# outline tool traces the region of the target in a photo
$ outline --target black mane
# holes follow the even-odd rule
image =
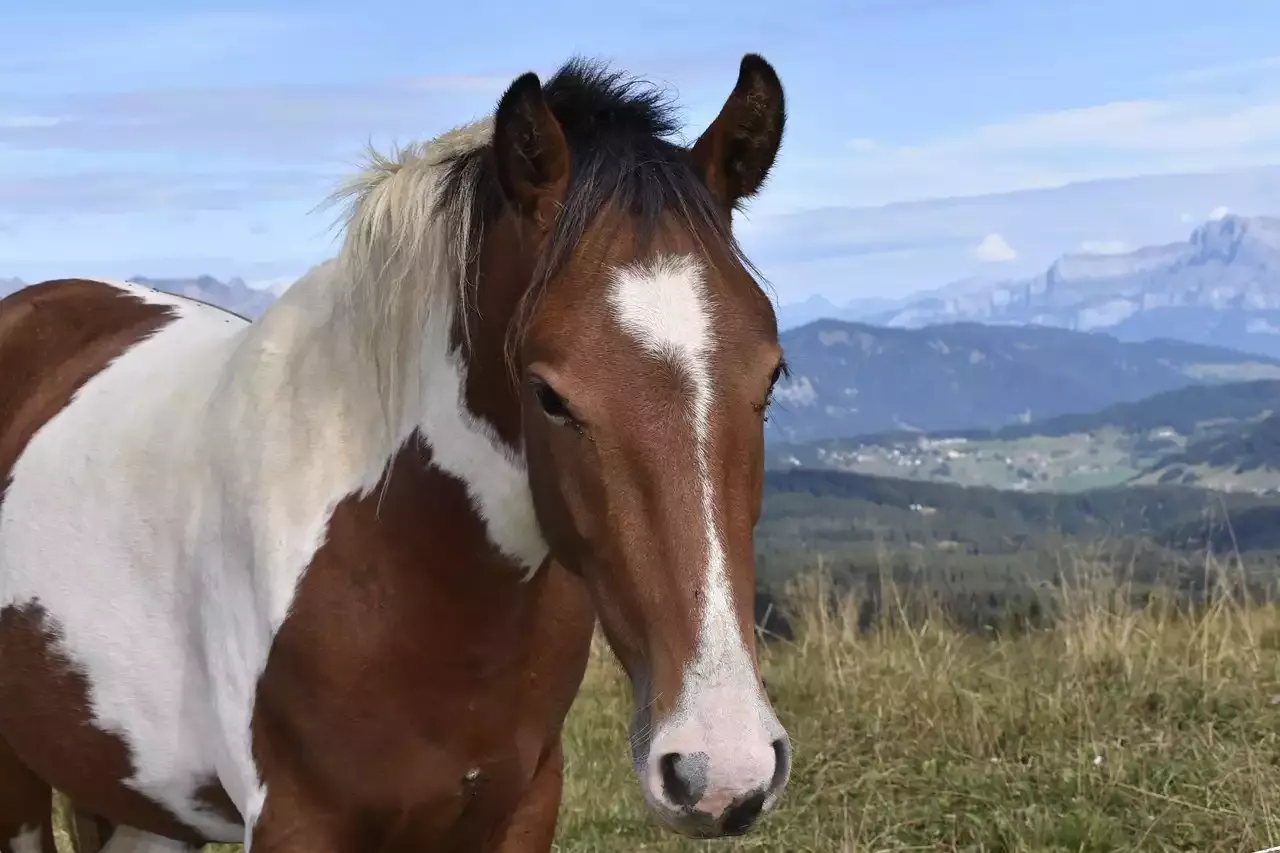
[[[638,229],[642,249],[663,222],[673,218],[703,239],[713,238],[750,269],[730,231],[730,223],[695,170],[687,149],[671,138],[680,130],[673,103],[662,90],[589,59],[573,58],[543,84],[544,99],[564,130],[570,152],[571,174],[565,202],[554,223],[534,280],[535,289],[565,263],[589,224],[607,207],[630,215]],[[491,223],[502,214],[506,202],[499,184],[491,147],[485,146],[458,156],[447,165],[440,202],[447,207],[470,194],[472,201],[468,254],[474,262],[481,238]]]
[[[588,142],[601,137],[640,138],[671,137],[679,130],[679,123],[675,116],[675,105],[664,92],[646,83],[609,69],[605,63],[578,57],[571,59],[543,85],[544,98],[562,126],[570,142]]]

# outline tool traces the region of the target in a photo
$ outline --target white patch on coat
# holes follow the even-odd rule
[[[38,826],[32,827],[25,824],[18,834],[9,840],[9,848],[12,853],[42,853],[43,849],[42,842],[42,828]],[[46,853],[55,853],[53,850]]]

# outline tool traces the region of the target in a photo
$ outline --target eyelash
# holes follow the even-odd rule
[[[784,378],[789,378],[790,374],[789,367],[785,361],[781,361],[778,365],[771,378],[769,389],[763,402],[754,404],[753,407],[757,413],[763,415],[763,421],[767,423],[769,419],[768,411],[773,402],[774,392],[777,382]]]

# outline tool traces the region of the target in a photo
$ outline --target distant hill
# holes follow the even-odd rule
[[[142,276],[133,276],[129,280],[164,291],[201,300],[251,318],[257,318],[276,299],[281,289],[281,282],[271,282],[261,286],[251,285],[240,278],[231,278],[225,283],[211,276],[201,275],[193,278],[150,278]],[[0,279],[0,298],[28,284],[19,279]]]
[[[1280,412],[1274,412],[1254,422],[1242,424],[1233,429],[1219,431],[1189,443],[1185,448],[1167,455],[1136,479],[1137,483],[1168,483],[1191,484],[1218,489],[1263,491],[1272,490],[1280,493]]]
[[[865,315],[883,313],[903,303],[902,299],[876,298],[855,299],[842,305],[837,305],[824,297],[815,295],[801,302],[784,304],[776,307],[778,325],[780,330],[788,330],[821,319],[834,319],[855,320]]]
[[[968,321],[1017,325],[1035,324],[1084,331],[1103,330],[1123,340],[1138,341],[1165,338],[1230,347],[1280,358],[1280,218],[1227,215],[1196,228],[1186,241],[1147,247],[1120,254],[1067,253],[1034,279],[962,287],[952,286],[909,298],[887,308],[843,311],[841,316],[893,327],[916,328],[935,324]]]
[[[776,309],[779,329],[784,331],[821,319],[836,319],[850,321],[879,322],[879,318],[891,317],[907,306],[925,299],[937,300],[958,298],[981,292],[999,284],[1003,280],[989,277],[972,277],[949,283],[942,287],[912,294],[905,297],[866,297],[853,299],[840,305],[820,295],[813,295],[800,302],[780,304]]]
[[[990,326],[966,322],[919,329],[899,329],[824,319],[783,333],[782,340],[793,375],[779,385],[766,434],[769,443],[796,443],[901,430],[921,433],[970,428],[991,429],[1073,413],[1084,413],[1192,385],[1280,377],[1280,360],[1245,354],[1228,349],[1170,341],[1122,342],[1107,335],[1044,327]]]
[[[1187,387],[1090,413],[1066,415],[994,430],[950,430],[921,435],[899,431],[855,438],[770,446],[769,463],[772,468],[811,468],[849,471],[927,481],[1038,491],[1076,491],[1123,484],[1168,482],[1265,491],[1280,487],[1280,444],[1270,443],[1280,412],[1280,380],[1259,381]],[[1205,468],[1231,468],[1211,477]],[[1239,475],[1247,471],[1256,473],[1247,483]]]
[[[866,582],[873,593],[876,580],[890,574],[902,583],[923,580],[950,595],[969,595],[1049,583],[1093,565],[1111,570],[1121,567],[1141,584],[1172,575],[1191,585],[1205,581],[1204,556],[1198,551],[1208,545],[1220,553],[1241,552],[1249,575],[1276,577],[1280,537],[1266,523],[1280,521],[1280,498],[1247,494],[1208,495],[1202,490],[1172,484],[1095,489],[1075,494],[1028,493],[837,472],[798,469],[767,472],[763,513],[757,529],[758,572],[765,587],[773,587],[819,563],[847,581]],[[1229,531],[1240,525],[1247,536],[1233,547]]]
[[[844,529],[833,529],[819,537],[843,542],[872,541],[890,534],[931,546],[940,540],[965,542],[983,554],[1014,552],[1032,538],[1050,534],[1072,538],[1145,536],[1201,521],[1209,502],[1202,490],[1170,485],[1098,489],[1076,494],[1021,494],[991,488],[917,482],[855,473],[798,469],[768,472],[765,479],[766,508],[762,520],[766,537],[784,535],[779,525],[788,518],[804,526],[828,518],[845,519]],[[1212,503],[1234,511],[1280,504],[1261,496],[1237,494]]]
[[[1222,468],[1230,467],[1240,471],[1263,470],[1280,471],[1280,414],[1272,414],[1256,422],[1226,433],[1202,439],[1191,444],[1183,452],[1170,455],[1161,467],[1179,464],[1190,466],[1203,465]]]

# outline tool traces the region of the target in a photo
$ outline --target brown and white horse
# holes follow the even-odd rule
[[[596,617],[634,686],[633,761],[648,808],[665,827],[696,837],[742,833],[777,800],[788,779],[791,746],[760,685],[753,634],[753,532],[762,499],[762,418],[783,365],[773,310],[731,235],[732,211],[765,181],[784,133],[784,93],[770,64],[749,54],[719,115],[691,147],[671,141],[676,128],[661,92],[577,59],[546,81],[520,75],[489,118],[372,162],[341,194],[351,204],[340,253],[302,278],[257,321],[129,283],[60,279],[25,288],[0,305],[0,850],[49,853],[51,786],[115,828],[105,848],[112,852],[186,850],[209,841],[247,843],[255,853],[453,850],[548,851],[561,795],[561,727],[581,682]]]

